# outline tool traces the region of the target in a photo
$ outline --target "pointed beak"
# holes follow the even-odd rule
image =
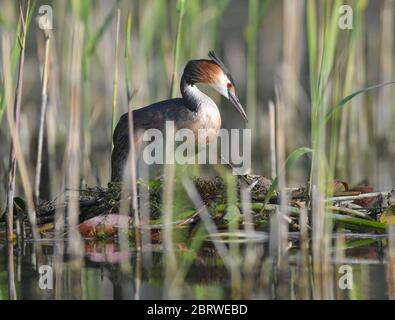
[[[248,119],[246,114],[236,94],[235,94],[230,91],[228,91],[229,100],[231,101],[235,108],[243,118],[247,123],[248,121]]]

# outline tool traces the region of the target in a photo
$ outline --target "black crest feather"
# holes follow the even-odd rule
[[[218,58],[213,50],[209,51],[208,55],[212,60],[213,61],[219,66],[228,77],[233,84],[234,82],[231,76],[229,71],[226,67],[224,63]]]

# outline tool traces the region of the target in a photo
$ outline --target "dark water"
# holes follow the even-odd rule
[[[334,251],[330,263],[331,271],[325,275],[313,273],[310,254],[304,255],[295,240],[287,255],[282,258],[281,263],[274,263],[270,257],[268,243],[244,244],[225,244],[229,254],[236,255],[240,264],[235,269],[226,265],[212,244],[206,243],[197,253],[181,243],[174,243],[175,266],[168,262],[171,257],[161,244],[155,244],[139,253],[132,249],[123,249],[114,241],[98,241],[84,240],[81,245],[81,254],[76,256],[68,254],[70,247],[66,241],[45,240],[38,242],[25,242],[14,246],[13,253],[16,293],[18,299],[154,299],[171,298],[194,299],[316,299],[320,298],[333,299],[387,299],[394,296],[394,271],[390,268],[386,258],[386,239],[355,239],[345,242],[349,249],[343,250],[338,262]],[[8,291],[7,249],[5,243],[0,243],[0,299],[8,299]],[[352,272],[351,287],[341,289],[339,285],[339,268],[343,265],[351,266]],[[43,265],[52,267],[52,274],[45,272],[46,279],[52,279],[52,289],[40,288],[40,278],[39,269]],[[255,261],[248,264],[250,258]]]

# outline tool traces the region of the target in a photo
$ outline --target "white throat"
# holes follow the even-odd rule
[[[201,109],[202,108],[214,108],[218,110],[218,109],[214,101],[208,96],[200,90],[199,89],[196,85],[192,84],[188,84],[184,82],[181,87],[181,92],[183,97],[187,102],[190,107],[195,111],[197,111]]]

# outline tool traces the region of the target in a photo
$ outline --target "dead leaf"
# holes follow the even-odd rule
[[[362,183],[362,184],[355,186],[348,191],[355,191],[360,192],[360,194],[370,193],[374,192],[374,188],[366,183]],[[369,208],[372,207],[376,199],[375,197],[369,197],[369,198],[354,200],[354,203],[360,206],[365,208]]]

